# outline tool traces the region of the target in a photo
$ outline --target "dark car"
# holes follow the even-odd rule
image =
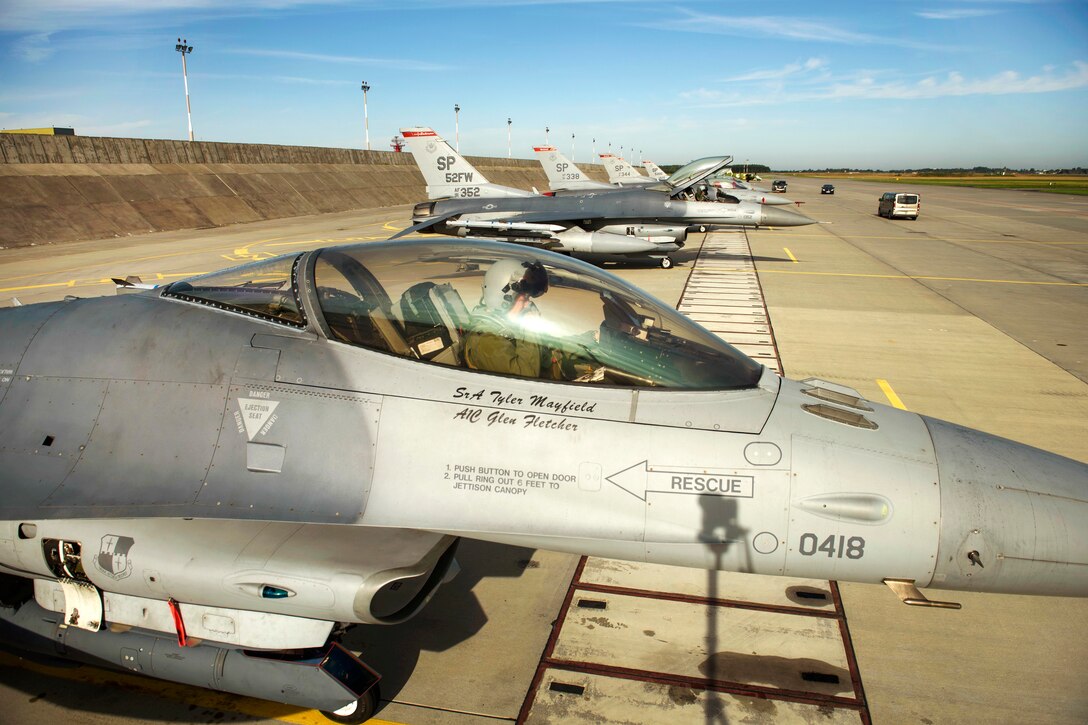
[[[830,184],[825,184],[821,187],[820,194],[835,194],[835,189],[834,185]]]
[[[772,184],[772,192],[777,192],[782,193],[786,192],[787,188],[787,182],[784,180],[775,180]]]

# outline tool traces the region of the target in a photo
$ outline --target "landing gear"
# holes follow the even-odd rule
[[[321,711],[322,715],[333,722],[351,725],[365,722],[375,715],[379,699],[379,686],[376,684],[355,701],[335,711]]]
[[[674,265],[670,257],[666,256],[660,259],[660,264],[661,268],[665,269],[669,269]]]

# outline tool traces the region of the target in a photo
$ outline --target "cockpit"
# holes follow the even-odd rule
[[[693,185],[703,180],[727,166],[732,160],[732,156],[716,156],[697,159],[686,164],[660,183],[647,187],[651,189],[666,192],[673,196],[678,195]]]
[[[731,389],[755,387],[763,367],[683,315],[617,277],[579,260],[529,247],[468,240],[409,240],[335,247],[274,258],[173,283],[161,294],[296,328],[313,328],[332,341],[430,364],[494,374],[582,384],[681,389]]]

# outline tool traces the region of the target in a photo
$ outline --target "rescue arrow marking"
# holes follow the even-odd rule
[[[657,469],[649,466],[646,460],[605,477],[607,481],[642,501],[651,493],[691,495],[708,495],[737,498],[754,498],[754,477],[729,473],[715,473],[705,470],[698,472]],[[642,496],[636,491],[643,491]]]

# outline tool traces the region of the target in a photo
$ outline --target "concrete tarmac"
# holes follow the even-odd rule
[[[835,180],[835,196],[818,195],[821,179],[791,178],[789,197],[805,202],[801,211],[826,224],[789,230],[759,230],[748,233],[786,375],[796,378],[817,376],[855,387],[866,396],[1019,440],[1081,460],[1088,460],[1088,286],[1088,200],[1082,197],[918,186],[923,212],[917,221],[889,221],[874,215],[880,192],[911,188]],[[965,604],[961,612],[908,608],[883,586],[845,584],[840,587],[865,693],[874,723],[1088,722],[1088,688],[1082,678],[1088,659],[1088,600],[929,592]],[[462,577],[441,591],[417,619],[391,628],[356,628],[348,642],[385,674],[381,719],[406,723],[481,723],[516,719],[577,561],[576,557],[466,541]],[[407,206],[202,230],[0,251],[0,305],[114,292],[108,277],[137,274],[147,281],[165,281],[279,253],[338,243],[382,239],[407,224]],[[0,653],[0,720],[25,723],[266,722],[327,723],[319,714],[91,668],[35,663]],[[683,249],[673,270],[624,265],[613,270],[670,303],[679,300],[696,249]]]
[[[855,387],[866,397],[1017,440],[1087,462],[1088,458],[1088,198],[1036,193],[791,178],[789,197],[805,200],[803,212],[828,224],[778,232],[760,231],[748,234],[787,377],[821,377]],[[843,600],[873,722],[882,723],[1088,723],[1088,687],[1083,676],[1088,656],[1088,600],[930,591],[931,598],[962,602],[962,611],[908,608],[881,585],[841,584]],[[883,219],[875,214],[881,192],[910,190],[922,195],[921,213],[917,221]],[[825,181],[836,184],[834,196],[817,193]]]

